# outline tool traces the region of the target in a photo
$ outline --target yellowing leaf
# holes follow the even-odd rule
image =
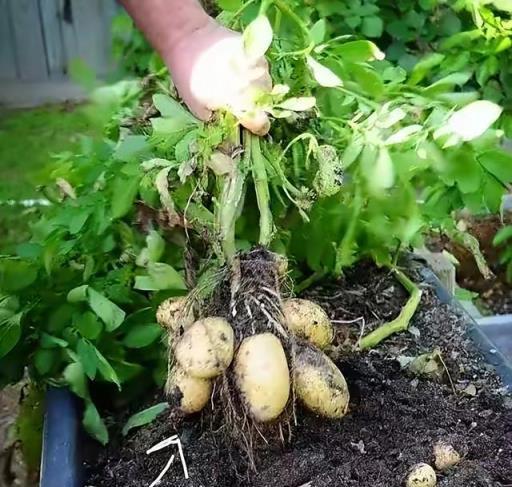
[[[248,25],[243,35],[244,45],[244,49],[248,57],[253,60],[256,60],[264,56],[271,44],[273,35],[272,27],[267,17],[263,15],[260,15]]]
[[[386,139],[385,145],[390,145],[402,143],[407,141],[415,134],[422,130],[422,126],[417,124],[404,127],[399,130]]]
[[[307,56],[307,62],[308,66],[314,78],[320,86],[325,87],[337,87],[343,85],[342,80],[331,70],[325,66],[320,63],[310,56]]]
[[[482,135],[498,119],[502,112],[503,108],[492,102],[485,100],[481,100],[470,103],[452,114],[448,121],[448,126],[452,132],[460,137],[463,141],[470,141]]]
[[[393,186],[395,174],[392,160],[388,151],[385,147],[381,147],[379,150],[378,156],[375,163],[374,172],[372,176],[372,186],[378,190],[387,189]]]
[[[316,105],[316,101],[315,97],[294,97],[286,100],[276,106],[285,110],[298,111],[306,111],[312,109]]]

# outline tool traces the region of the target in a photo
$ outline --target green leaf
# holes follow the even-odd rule
[[[383,60],[385,56],[383,52],[379,49],[377,45],[370,41],[364,40],[358,40],[341,44],[333,48],[333,49],[336,54],[341,56],[342,60],[356,63],[360,63],[375,60]]]
[[[478,160],[483,167],[500,181],[505,184],[512,183],[512,153],[497,149],[490,150],[483,153],[478,156]]]
[[[384,27],[383,21],[380,17],[374,16],[364,17],[362,22],[361,31],[363,35],[367,37],[374,38],[381,37],[383,30],[383,25]]]
[[[94,313],[90,311],[86,311],[82,313],[76,313],[73,317],[73,325],[80,333],[84,338],[91,339],[96,339],[100,334],[103,328],[102,323]]]
[[[245,52],[249,59],[257,60],[264,56],[266,52],[272,43],[273,33],[271,25],[268,19],[265,15],[258,15],[246,28],[243,35],[244,47]]]
[[[325,40],[327,23],[325,19],[321,18],[311,27],[310,32],[310,36],[313,41],[316,45],[321,44]]]
[[[0,290],[7,292],[14,292],[25,288],[31,285],[37,279],[38,271],[37,267],[32,263],[17,259],[4,259],[0,261]]]
[[[91,345],[94,349],[95,354],[97,359],[97,368],[101,375],[108,381],[113,383],[117,385],[118,389],[121,390],[121,385],[118,376],[113,368],[107,360],[101,353],[97,348]]]
[[[136,160],[144,156],[149,156],[151,148],[147,140],[146,136],[140,135],[127,135],[119,144],[116,149],[114,155],[115,158],[121,161],[128,162]]]
[[[79,362],[75,362],[70,364],[65,368],[63,372],[63,376],[67,384],[72,392],[83,399],[89,398],[89,394],[87,384],[87,380],[82,366]]]
[[[358,138],[354,138],[347,147],[343,153],[342,158],[342,168],[346,169],[351,166],[353,162],[355,162],[361,153],[363,149],[363,142]]]
[[[153,103],[162,116],[167,119],[173,119],[180,120],[185,126],[198,124],[201,122],[193,116],[187,109],[174,99],[164,94],[155,94],[153,97]]]
[[[142,348],[148,346],[160,337],[162,333],[162,328],[158,324],[154,323],[150,323],[148,324],[143,324],[132,327],[123,340],[124,345],[129,348]]]
[[[4,356],[13,349],[18,342],[21,336],[21,323],[22,313],[20,313],[0,319],[0,358]]]
[[[178,133],[183,131],[187,129],[191,124],[186,120],[182,118],[152,118],[151,121],[152,126],[154,135],[163,137]]]
[[[52,349],[41,349],[43,348],[37,350],[35,354],[33,359],[35,368],[40,375],[45,375],[49,373],[52,369],[55,363],[59,361],[59,355],[57,351]]]
[[[508,226],[502,228],[498,231],[494,237],[493,241],[493,245],[495,246],[499,246],[506,242],[508,240],[512,238],[512,225],[508,225]]]
[[[492,213],[497,213],[500,209],[502,202],[503,195],[505,194],[505,190],[502,184],[497,181],[494,177],[488,176],[484,178],[483,191],[484,201],[486,205],[488,210]]]
[[[150,291],[163,290],[187,290],[186,284],[182,276],[174,268],[167,264],[163,263],[148,263],[148,276],[137,276],[135,282],[135,289]]]
[[[77,346],[77,353],[85,373],[89,378],[90,380],[94,380],[96,376],[97,364],[96,349],[88,340],[80,339]]]
[[[70,290],[67,295],[67,301],[70,303],[74,303],[85,302],[87,301],[87,297],[88,285],[82,285],[77,287]]]
[[[414,67],[411,73],[409,80],[409,84],[415,85],[422,81],[431,71],[435,67],[439,65],[444,60],[445,56],[439,53],[433,53],[426,56],[417,63]]]
[[[378,98],[384,93],[384,84],[379,74],[371,68],[368,68],[360,64],[352,63],[347,63],[347,68],[358,85],[362,90],[370,95],[370,96]]]
[[[113,190],[111,200],[111,208],[112,218],[115,219],[121,218],[127,214],[132,209],[135,198],[138,192],[139,184],[139,178],[136,177],[128,178],[118,176],[113,183]]]
[[[40,346],[43,348],[67,348],[69,344],[67,341],[55,336],[42,332],[40,339]]]
[[[498,105],[492,102],[485,100],[478,100],[467,105],[452,114],[448,121],[447,125],[450,130],[464,141],[470,141],[484,134],[500,116],[503,109]]]
[[[145,425],[150,423],[156,419],[158,415],[159,415],[169,407],[169,404],[166,402],[162,402],[137,413],[131,416],[123,427],[122,432],[123,436],[127,435],[131,429]]]
[[[137,265],[143,267],[147,266],[149,262],[157,262],[162,256],[164,252],[165,248],[165,241],[156,230],[151,230],[146,238],[146,246],[141,252],[136,260]]]
[[[105,323],[106,329],[109,332],[114,330],[120,326],[124,320],[125,316],[125,312],[114,303],[91,287],[88,287],[88,301],[91,308],[101,320]]]
[[[92,437],[98,441],[103,445],[107,445],[109,437],[107,429],[95,406],[89,399],[86,403],[85,410],[82,423],[85,429]]]

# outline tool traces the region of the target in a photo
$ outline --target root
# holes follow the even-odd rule
[[[381,342],[390,336],[396,333],[407,330],[410,322],[420,302],[422,293],[420,289],[402,272],[395,268],[393,272],[395,276],[404,287],[410,294],[408,301],[402,309],[398,317],[391,321],[382,325],[362,338],[359,344],[360,349],[364,350],[376,347]]]

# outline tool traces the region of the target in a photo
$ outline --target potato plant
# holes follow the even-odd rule
[[[455,230],[454,212],[466,206],[495,212],[512,177],[512,157],[500,147],[502,108],[490,100],[476,100],[463,89],[468,77],[458,72],[413,81],[372,42],[358,36],[340,36],[318,23],[326,17],[320,9],[298,9],[296,0],[246,2],[220,12],[221,21],[245,32],[246,49],[268,54],[275,86],[271,93],[262,93],[258,102],[274,119],[269,136],[261,138],[241,130],[231,115],[222,112],[208,125],[194,118],[177,100],[161,68],[140,81],[126,81],[96,90],[94,113],[105,129],[103,140],[84,140],[81,154],[60,154],[54,182],[43,189],[52,204],[32,228],[32,239],[19,247],[15,255],[0,256],[0,383],[18,380],[27,366],[34,381],[67,386],[85,401],[84,427],[103,444],[109,435],[94,400],[105,387],[121,406],[154,385],[166,385],[172,403],[184,413],[197,412],[213,401],[235,432],[264,423],[280,438],[292,423],[296,398],[308,409],[334,419],[346,414],[349,395],[343,375],[328,357],[332,326],[318,307],[296,301],[294,295],[318,279],[338,275],[364,257],[390,268],[411,296],[400,315],[360,339],[360,350],[374,347],[391,334],[406,329],[422,295],[416,285],[395,265],[398,253],[418,243],[433,228]],[[156,320],[166,327],[167,340]],[[168,340],[170,354],[162,342]]]

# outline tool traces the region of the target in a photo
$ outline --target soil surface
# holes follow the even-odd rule
[[[446,250],[453,254],[459,262],[456,270],[458,284],[462,287],[479,293],[477,303],[483,314],[512,314],[512,286],[507,280],[505,266],[500,263],[500,257],[504,247],[495,247],[492,242],[496,234],[503,226],[512,224],[512,213],[508,212],[504,216],[503,223],[498,215],[493,215],[474,217],[464,219],[468,232],[478,240],[481,251],[494,275],[492,279],[485,279],[479,269],[472,254],[465,248],[450,241],[445,237],[436,236],[429,240],[428,247],[436,251]]]
[[[124,438],[118,433],[131,411],[114,419],[113,441],[89,467],[87,485],[98,487],[148,487],[164,467],[171,454],[170,448],[147,456],[145,451],[158,442],[177,433],[184,445],[190,480],[185,480],[179,461],[175,461],[159,485],[178,487],[396,487],[404,485],[404,479],[410,467],[422,461],[434,465],[433,446],[440,440],[450,442],[464,458],[457,466],[445,472],[438,472],[438,487],[503,487],[512,484],[512,399],[466,334],[466,323],[452,308],[440,303],[432,289],[425,287],[420,308],[414,318],[410,330],[390,338],[373,351],[358,354],[353,346],[358,336],[397,316],[407,297],[405,291],[387,272],[368,265],[359,265],[338,282],[315,287],[306,296],[321,304],[336,323],[338,347],[335,352],[336,362],[346,377],[351,395],[350,410],[346,417],[338,421],[326,421],[298,407],[297,420],[291,443],[284,446],[272,445],[258,451],[257,473],[248,473],[240,449],[226,439],[221,424],[211,424],[208,413],[182,421],[171,420],[166,412],[150,425],[134,431]],[[426,353],[434,353],[423,360],[427,367],[416,366],[413,374],[410,362],[413,358]],[[136,411],[163,400],[158,394],[145,404],[137,406]]]

